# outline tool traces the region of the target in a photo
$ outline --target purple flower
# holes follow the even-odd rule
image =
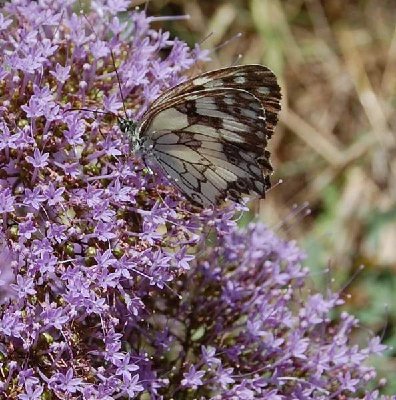
[[[0,31],[3,30],[7,29],[12,22],[12,20],[10,19],[6,19],[2,13],[0,13]]]
[[[34,151],[33,157],[29,156],[26,157],[26,160],[36,168],[42,168],[47,166],[48,164],[49,153],[45,153],[41,154],[40,150],[36,149],[35,148]]]
[[[7,188],[5,189],[0,188],[0,213],[2,213],[11,212],[15,210],[15,197],[11,194],[11,190]]]
[[[0,320],[0,331],[3,337],[9,336],[11,338],[18,338],[18,339],[22,337],[22,335],[26,334],[26,326],[21,317],[19,311],[14,313],[5,313]]]
[[[122,106],[122,102],[119,100],[117,95],[115,94],[113,94],[108,97],[106,95],[103,100],[104,109],[108,112],[116,113]]]
[[[110,51],[106,42],[97,40],[99,41],[94,42],[90,44],[90,48],[91,52],[95,58],[96,59],[102,58],[107,56],[108,55]]]
[[[233,368],[228,368],[224,370],[220,369],[217,372],[217,374],[218,380],[222,388],[225,389],[231,384],[233,384],[235,381],[232,377],[231,375],[233,371]]]
[[[43,320],[43,324],[49,326],[53,327],[57,329],[62,330],[63,326],[68,322],[69,318],[66,314],[65,316],[65,311],[63,308],[59,308],[53,309],[54,308],[49,308],[42,312],[41,316]]]
[[[51,378],[49,382],[50,386],[54,388],[55,390],[71,394],[73,394],[77,392],[81,392],[83,385],[82,379],[78,378],[74,378],[74,373],[72,369],[73,368],[69,368],[65,374],[61,373],[57,373],[53,376]]]
[[[65,225],[55,224],[57,223],[51,223],[53,224],[48,223],[48,228],[46,234],[48,239],[52,239],[59,243],[67,239],[67,229]]]
[[[131,358],[130,354],[124,355],[121,354],[122,359],[118,359],[114,361],[114,364],[118,367],[115,373],[123,376],[123,378],[125,377],[131,381],[132,377],[131,372],[133,372],[139,370],[139,368],[136,364],[132,363],[131,364],[130,358]]]
[[[356,391],[356,387],[359,383],[360,382],[359,379],[353,379],[350,372],[349,371],[344,374],[345,373],[340,373],[339,376],[340,384],[344,386],[343,387],[344,390],[352,392],[352,393]]]
[[[40,399],[44,389],[41,385],[36,386],[38,385],[32,383],[28,381],[26,385],[25,386],[25,393],[23,394],[19,394],[18,397],[19,400],[38,400]]]
[[[181,251],[175,254],[175,259],[178,268],[188,270],[190,269],[190,262],[195,259],[195,256],[193,255],[186,255],[187,249],[185,246]]]
[[[12,284],[11,286],[15,291],[18,295],[19,298],[22,298],[28,295],[32,295],[36,294],[36,290],[34,288],[34,280],[31,278],[25,278],[21,275],[17,275],[17,284]]]
[[[21,106],[22,110],[24,110],[28,118],[35,118],[40,116],[43,115],[43,109],[42,104],[38,98],[36,97],[31,97],[27,105],[23,105]]]
[[[53,102],[53,95],[49,88],[47,86],[41,87],[36,85],[35,84],[33,88],[34,90],[34,94],[33,98],[37,100],[43,108],[46,104],[51,103],[55,105]]]
[[[105,223],[101,221],[99,221],[96,225],[94,229],[94,235],[98,240],[103,242],[107,242],[112,239],[113,239],[117,236],[113,231],[113,224],[109,223]]]
[[[48,186],[43,192],[43,194],[44,200],[48,201],[48,205],[53,206],[62,202],[64,199],[62,196],[65,190],[65,187],[61,187],[57,188],[51,181]]]
[[[191,387],[193,389],[197,389],[198,386],[203,385],[203,382],[201,378],[205,375],[205,371],[196,371],[194,366],[191,365],[188,372],[187,372],[183,374],[184,378],[181,382],[182,385],[187,387]]]
[[[45,196],[41,194],[42,189],[38,186],[39,187],[34,187],[33,190],[28,189],[30,188],[25,188],[24,199],[24,203],[25,205],[29,205],[35,209],[35,210],[39,210],[40,206],[41,208],[41,203],[45,200]]]
[[[125,391],[128,395],[131,399],[132,398],[138,393],[144,390],[144,387],[140,384],[138,383],[139,379],[139,375],[130,376],[129,374],[125,375],[124,373],[123,378],[123,386]]]
[[[119,34],[125,30],[128,24],[127,22],[121,23],[120,22],[119,18],[115,16],[110,22],[108,26],[114,35],[118,35]]]
[[[17,147],[16,141],[18,140],[19,136],[19,134],[12,134],[5,123],[0,123],[0,151],[7,148],[11,148],[16,149]]]
[[[36,232],[37,228],[36,229],[35,223],[33,219],[33,214],[28,214],[28,215],[25,221],[21,222],[19,225],[19,232],[20,236],[25,238],[26,239],[31,239],[32,235]]]
[[[6,301],[11,294],[11,284],[14,280],[13,266],[15,268],[16,255],[8,246],[4,244],[0,244],[0,304]]]
[[[58,47],[58,45],[54,45],[52,44],[50,39],[48,39],[44,38],[40,45],[41,56],[42,55],[44,59],[45,59],[53,55]]]
[[[206,364],[210,366],[214,364],[221,364],[221,363],[220,359],[215,357],[216,350],[217,349],[209,345],[208,347],[202,346],[201,348],[203,359],[205,363]]]
[[[55,71],[50,71],[50,74],[54,76],[58,82],[62,83],[63,84],[64,83],[69,79],[70,75],[71,66],[66,66],[64,67],[57,63],[55,67]]]
[[[83,140],[82,137],[85,132],[85,128],[84,124],[82,120],[77,117],[79,116],[74,115],[73,117],[67,118],[68,129],[63,132],[63,134],[68,144],[74,146],[83,144]]]

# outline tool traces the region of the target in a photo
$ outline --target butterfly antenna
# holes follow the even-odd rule
[[[64,10],[63,9],[61,15],[58,26],[56,28],[53,34],[53,38],[55,39],[56,35],[58,32],[58,31],[60,28],[61,23],[63,19],[64,14]]]
[[[123,109],[126,120],[128,117],[125,104],[125,100],[122,91],[121,83],[116,65],[115,60],[114,54],[111,48],[110,47],[110,52],[117,80],[119,87],[120,95],[123,106]],[[81,9],[81,13],[91,28],[97,39],[98,39],[98,35],[97,35],[95,30],[91,23],[85,14],[84,14]]]
[[[126,112],[125,100],[122,91],[121,83],[118,72],[115,62],[115,58],[112,49],[110,49],[111,56],[113,63],[114,68],[117,80],[119,87],[120,95],[123,106],[123,110],[125,115],[125,118],[128,119],[127,110]]]
[[[107,115],[113,115],[113,113],[109,112],[100,111],[96,110],[94,110],[83,108],[70,108],[65,110],[64,111],[64,112],[75,111],[85,111],[89,112],[102,114]]]

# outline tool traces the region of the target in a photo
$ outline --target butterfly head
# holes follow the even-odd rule
[[[141,146],[141,139],[139,134],[138,125],[137,123],[132,120],[125,118],[118,118],[118,124],[121,131],[128,136],[129,139],[134,150],[139,150]]]

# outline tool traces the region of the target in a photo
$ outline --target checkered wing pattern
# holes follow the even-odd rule
[[[193,203],[201,207],[217,205],[227,198],[239,202],[244,194],[263,197],[270,186],[269,176],[272,171],[266,144],[272,134],[277,121],[277,115],[280,109],[280,90],[275,76],[268,68],[258,65],[248,65],[227,68],[213,71],[200,75],[166,91],[156,100],[139,125],[138,135],[142,140],[148,156],[154,158],[173,184]]]
[[[160,97],[156,99],[152,105],[153,108],[169,99],[185,93],[190,93],[215,88],[233,88],[246,90],[259,99],[266,113],[266,128],[268,135],[272,134],[278,120],[278,114],[280,110],[280,101],[281,97],[280,88],[277,82],[277,78],[269,68],[261,65],[252,64],[250,65],[234,66],[207,72],[186,81],[165,91]]]

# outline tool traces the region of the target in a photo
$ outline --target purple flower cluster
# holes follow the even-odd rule
[[[95,11],[81,16],[74,7],[74,0],[39,1],[15,0],[5,5],[0,18],[0,398],[15,400],[62,399],[107,400],[125,398],[158,399],[327,399],[378,398],[377,393],[358,392],[376,375],[363,361],[384,349],[376,337],[364,349],[350,344],[349,334],[358,322],[346,313],[337,326],[330,321],[329,312],[341,302],[336,295],[302,295],[307,271],[301,267],[302,254],[293,243],[283,242],[262,226],[252,226],[240,232],[233,217],[243,206],[227,205],[220,210],[196,210],[159,174],[153,175],[129,151],[129,145],[112,116],[68,109],[72,108],[101,109],[115,114],[123,108],[112,57],[114,53],[127,110],[137,120],[160,92],[184,79],[182,73],[207,57],[207,53],[150,27],[151,18],[139,11],[127,12],[128,0],[95,0]]]

